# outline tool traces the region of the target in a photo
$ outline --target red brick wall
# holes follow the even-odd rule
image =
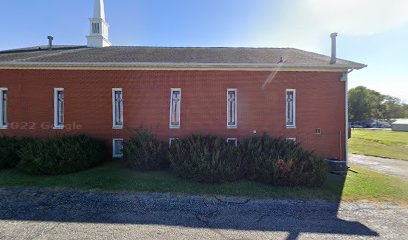
[[[0,135],[33,136],[41,137],[66,133],[74,134],[82,133],[95,137],[105,139],[110,147],[112,138],[126,138],[141,124],[152,129],[161,139],[166,140],[170,137],[183,137],[194,133],[201,134],[215,134],[227,137],[239,137],[250,136],[255,129],[259,135],[265,132],[275,136],[296,137],[307,149],[315,150],[320,156],[344,158],[344,82],[339,81],[341,73],[319,72],[282,72],[276,73],[266,72],[224,71],[77,71],[55,70],[0,70],[0,87],[7,87],[9,92],[8,130],[0,130]],[[65,126],[74,125],[82,129],[68,130],[52,130],[53,122],[53,88],[65,88]],[[112,130],[112,88],[122,88],[124,97],[124,130]],[[238,88],[238,129],[226,129],[226,88]],[[181,119],[181,129],[169,129],[170,88],[182,88]],[[285,92],[287,88],[296,89],[296,129],[285,129]],[[314,135],[315,128],[322,128],[322,135]]]

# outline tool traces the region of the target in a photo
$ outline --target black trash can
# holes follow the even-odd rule
[[[328,167],[329,172],[335,174],[347,174],[348,169],[347,162],[343,160],[333,159],[327,159]]]

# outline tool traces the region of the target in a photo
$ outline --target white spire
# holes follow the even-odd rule
[[[94,18],[100,18],[104,20],[105,20],[104,2],[103,0],[95,0],[94,3]]]
[[[94,3],[94,14],[93,18],[90,18],[90,34],[87,38],[87,46],[90,47],[97,47],[95,48],[107,47],[111,46],[111,43],[108,38],[108,32],[109,26],[105,19],[104,0],[95,0]]]

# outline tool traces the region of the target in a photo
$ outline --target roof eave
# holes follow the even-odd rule
[[[355,64],[354,67],[350,68],[351,69],[358,70],[368,67],[368,65],[362,64]]]
[[[352,64],[348,65],[342,64],[320,64],[322,65],[314,64],[262,64],[240,63],[152,63],[148,62],[128,63],[108,62],[104,63],[98,62],[86,62],[82,63],[76,62],[60,62],[62,63],[54,62],[53,63],[47,62],[0,62],[0,69],[81,69],[85,70],[89,69],[100,70],[127,70],[150,69],[154,70],[167,69],[180,70],[178,69],[205,70],[210,69],[235,70],[253,70],[260,71],[264,70],[285,71],[296,69],[307,71],[320,70],[346,71],[352,69],[358,70],[368,66],[367,65],[359,64]]]

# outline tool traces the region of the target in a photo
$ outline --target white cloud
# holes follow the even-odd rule
[[[370,35],[383,32],[408,22],[408,1],[404,0],[318,0],[306,0],[301,2],[298,6],[297,12],[303,20],[312,24],[319,24],[319,28],[328,31],[340,31],[346,34],[355,35]]]
[[[356,36],[368,36],[388,31],[408,23],[408,0],[304,0],[300,1],[285,1],[284,7],[278,11],[271,8],[260,14],[258,21],[258,26],[254,28],[252,36],[258,37],[252,44],[260,46],[271,46],[296,47],[314,51],[320,51],[327,50],[329,45],[329,33],[334,32],[338,32],[343,35]]]

